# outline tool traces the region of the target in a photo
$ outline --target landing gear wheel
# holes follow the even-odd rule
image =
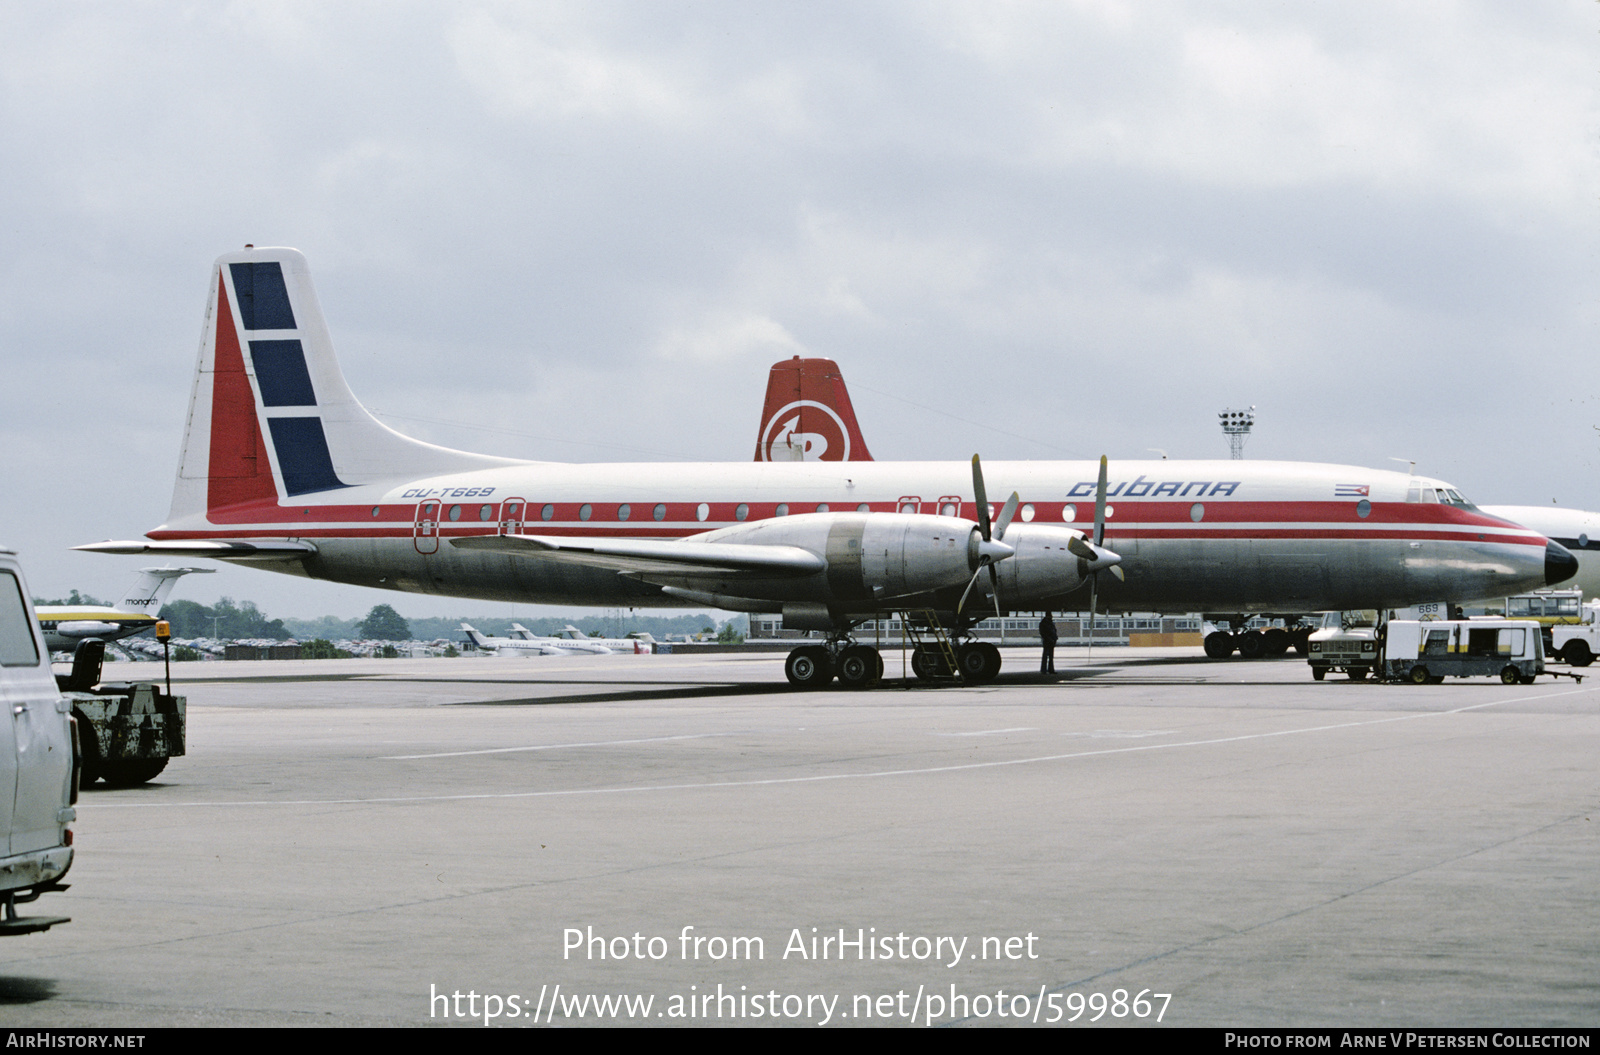
[[[929,680],[951,674],[946,658],[942,652],[918,646],[913,652],[911,659],[911,668],[916,677],[922,680]]]
[[[1500,677],[1503,683],[1508,685],[1520,683],[1521,679],[1520,672],[1513,666],[1509,665],[1501,671]]]
[[[999,672],[1001,659],[998,649],[993,645],[983,642],[973,642],[961,646],[957,653],[957,659],[963,678],[972,683],[982,683],[992,680]]]
[[[818,646],[805,646],[790,652],[785,664],[785,674],[790,683],[797,688],[815,689],[824,687],[832,680],[833,674],[832,664],[825,648]]]
[[[842,687],[853,689],[866,689],[875,686],[881,677],[882,669],[882,661],[876,649],[863,645],[854,645],[847,648],[840,654],[837,665],[837,676]]]
[[[1238,650],[1243,658],[1252,659],[1261,658],[1266,652],[1266,643],[1264,635],[1260,632],[1251,630],[1238,637]]]
[[[169,759],[162,758],[154,760],[137,760],[102,763],[101,773],[107,785],[111,787],[132,787],[152,780],[163,771]]]
[[[1425,666],[1419,665],[1412,667],[1409,673],[1409,679],[1413,684],[1422,685],[1430,683],[1430,675]]]
[[[1264,654],[1271,657],[1278,657],[1287,653],[1291,643],[1291,638],[1287,631],[1279,628],[1271,628],[1263,633]]]
[[[1593,663],[1595,658],[1594,654],[1586,642],[1579,640],[1571,640],[1561,650],[1561,658],[1571,666],[1585,667]]]
[[[1292,646],[1297,655],[1304,657],[1309,654],[1309,638],[1312,631],[1308,628],[1302,628],[1292,633]]]
[[[91,725],[81,711],[74,710],[74,715],[76,719],[82,757],[79,784],[80,789],[87,789],[96,783],[105,773],[97,739]]]
[[[1222,659],[1231,656],[1235,648],[1235,642],[1231,634],[1220,631],[1215,631],[1204,638],[1204,649],[1207,656],[1214,659]]]
[[[1323,681],[1327,673],[1327,669],[1322,667],[1314,667],[1311,672],[1314,680],[1319,681]]]

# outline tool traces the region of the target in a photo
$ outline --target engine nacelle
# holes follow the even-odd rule
[[[1071,540],[1084,538],[1083,533],[1065,527],[1013,522],[1005,531],[1004,542],[1015,549],[1015,555],[996,564],[1003,603],[1010,609],[1028,610],[1036,600],[1054,597],[1078,588],[1084,581],[1085,561],[1067,548]]]
[[[118,624],[103,621],[80,620],[57,623],[54,633],[66,638],[81,638],[98,637],[117,633],[121,628]]]
[[[960,518],[915,514],[814,513],[778,518],[724,528],[695,537],[695,541],[796,546],[821,555],[827,562],[826,572],[800,579],[729,580],[719,593],[779,601],[809,601],[847,608],[868,609],[897,598],[913,597],[951,588],[963,589],[977,567],[981,537],[975,524]]]

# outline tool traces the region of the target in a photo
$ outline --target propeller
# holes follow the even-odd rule
[[[974,489],[980,536],[977,567],[957,606],[958,615],[963,611],[966,602],[984,569],[988,569],[997,616],[1002,615],[997,573],[994,566],[997,561],[1012,556],[1016,550],[1003,543],[1003,537],[1016,512],[1020,502],[1020,495],[1014,491],[1004,505],[996,522],[991,525],[988,501],[983,479],[979,455],[975,454],[972,459]]]
[[[1078,538],[1068,545],[1069,550],[1080,557],[1080,574],[1090,579],[1091,588],[1089,612],[1090,616],[1088,655],[1092,655],[1093,632],[1097,606],[1098,576],[1100,570],[1108,570],[1121,581],[1125,581],[1125,574],[1120,566],[1121,557],[1109,550],[1103,548],[1105,525],[1108,461],[1103,454],[1100,463],[1096,494],[1096,510],[1092,545]]]

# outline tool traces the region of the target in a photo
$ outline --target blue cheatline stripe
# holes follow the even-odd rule
[[[336,475],[320,417],[282,417],[267,419],[287,494],[291,496],[346,487]]]
[[[273,261],[261,263],[235,263],[230,265],[241,321],[246,330],[295,329],[296,323],[287,292],[280,264]]]
[[[300,341],[296,340],[249,341],[252,360],[263,403],[266,407],[293,406],[316,406],[316,401]]]

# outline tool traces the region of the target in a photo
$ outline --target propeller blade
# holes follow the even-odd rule
[[[1098,574],[1091,575],[1091,593],[1090,598],[1088,644],[1086,652],[1086,662],[1092,658],[1092,652],[1095,617],[1097,602],[1097,588]]]
[[[992,565],[988,560],[983,560],[975,571],[962,595],[957,607],[958,616],[964,609],[965,604],[973,588],[976,584],[985,567],[990,567],[992,571]]]
[[[997,618],[1003,616],[998,577],[998,573],[995,565],[991,563],[989,566],[990,576],[993,598],[995,605],[995,613]]]
[[[1098,547],[1103,544],[1104,536],[1107,482],[1107,458],[1103,455],[1100,461],[1100,465],[1096,496],[1096,508],[1093,543]]]
[[[1119,565],[1113,565],[1107,570],[1120,581],[1125,582],[1125,573]]]
[[[1068,550],[1084,561],[1093,561],[1098,557],[1095,548],[1081,538],[1074,537],[1068,541]]]
[[[1016,512],[1020,502],[1020,495],[1014,491],[1007,500],[1001,512],[996,525],[994,536],[995,540],[1002,540],[1005,532]]]
[[[990,541],[992,537],[992,528],[984,483],[981,468],[979,455],[975,453],[972,459],[973,479],[977,514],[981,536],[985,542]]]

